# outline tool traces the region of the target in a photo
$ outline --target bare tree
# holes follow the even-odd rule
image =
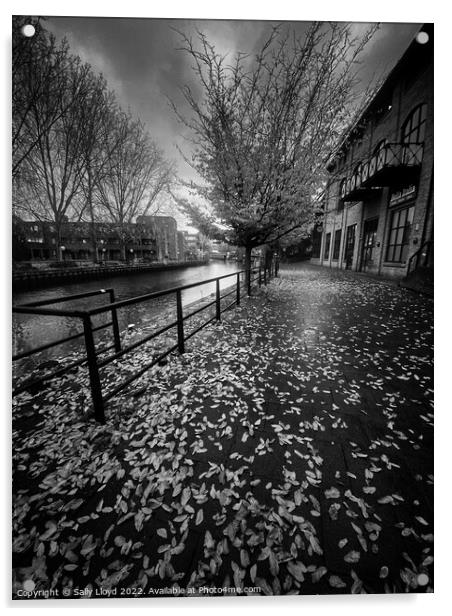
[[[61,232],[62,224],[71,212],[80,193],[85,171],[85,160],[83,154],[85,114],[92,88],[92,73],[90,67],[81,63],[79,57],[67,56],[65,63],[65,78],[60,84],[60,91],[51,98],[44,97],[33,105],[31,112],[32,120],[40,136],[35,146],[23,161],[21,173],[16,182],[15,199],[15,209],[29,217],[50,221],[55,224],[57,253],[61,257]],[[56,108],[58,117],[51,127],[41,131],[42,118],[47,117],[47,109],[50,105]]]
[[[82,198],[79,204],[79,217],[84,219],[86,214],[90,224],[91,238],[93,253],[93,261],[97,263],[98,249],[96,226],[96,222],[101,216],[96,207],[96,195],[110,159],[119,143],[119,138],[117,133],[114,129],[119,112],[118,107],[114,93],[107,91],[107,86],[104,77],[92,74],[91,79],[91,84],[85,105],[82,111],[83,119],[83,137],[81,147],[81,155],[83,159],[84,177],[81,185],[82,189]]]
[[[250,266],[252,248],[264,244],[270,244],[310,224],[313,218],[313,197],[322,181],[325,158],[337,139],[347,120],[350,106],[354,101],[358,58],[374,29],[358,39],[351,36],[349,25],[313,23],[302,39],[289,32],[283,36],[281,28],[275,28],[255,58],[238,53],[232,65],[226,65],[226,58],[219,55],[203,34],[198,32],[197,45],[182,32],[183,51],[190,56],[202,95],[200,100],[187,85],[182,91],[191,111],[191,117],[185,117],[172,105],[180,120],[190,132],[191,156],[184,157],[203,180],[195,186],[195,192],[210,208],[210,216],[229,228],[229,241],[245,247],[246,267]],[[185,200],[186,210],[195,221],[206,217],[198,201]],[[207,220],[207,226],[212,225],[212,220]]]
[[[149,137],[140,121],[133,119],[128,113],[120,112],[116,116],[115,123],[110,133],[105,135],[107,142],[113,140],[115,147],[111,151],[97,185],[97,198],[107,220],[114,223],[120,241],[122,258],[126,259],[125,246],[129,236],[130,223],[134,222],[139,215],[156,214],[157,197],[169,186],[172,175],[172,167],[165,159],[157,146]]]
[[[24,16],[13,16],[12,49],[12,174],[14,179],[20,174],[23,164],[38,146],[40,141],[64,115],[73,102],[67,97],[62,101],[61,94],[66,87],[69,56],[69,48],[66,40],[57,45],[55,38],[44,29],[41,18],[37,19]],[[33,37],[25,37],[22,32],[22,27],[27,24],[32,24],[36,29]]]

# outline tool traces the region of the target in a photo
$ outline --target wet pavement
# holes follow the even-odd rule
[[[378,592],[427,592],[433,589],[433,300],[382,281],[305,265],[281,270],[280,276],[187,344],[186,354],[147,374],[130,394],[114,401],[107,411],[107,426],[99,426],[81,415],[89,400],[85,374],[64,377],[53,391],[33,399],[25,394],[18,400],[14,427],[14,558],[16,591],[30,578],[39,589],[53,588],[74,597],[82,589],[137,596],[252,593],[273,594],[312,594]],[[141,353],[132,359],[136,368],[144,359]]]

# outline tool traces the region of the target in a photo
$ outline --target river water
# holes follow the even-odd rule
[[[25,292],[13,293],[13,305],[18,305],[34,301],[60,297],[105,288],[114,288],[116,301],[174,287],[184,285],[235,272],[239,269],[239,263],[214,262],[205,265],[165,271],[140,273],[128,276],[119,276],[79,283],[61,285]],[[52,316],[13,314],[13,354],[34,348],[76,333],[82,330],[80,319],[75,319]],[[126,307],[118,310],[119,327],[121,331],[134,327],[151,326],[162,314],[176,317],[175,294]],[[17,361],[15,368],[16,374],[24,373],[38,364],[49,359],[57,359],[84,347],[82,337],[39,353],[31,358]],[[182,297],[184,307],[199,300],[206,298],[215,291],[215,283],[209,283],[184,291]],[[56,308],[77,309],[95,307],[106,303],[107,296],[101,295],[61,304],[54,304]],[[111,327],[96,334],[98,339],[111,340]],[[220,287],[222,291],[236,282],[235,276],[221,281]],[[110,320],[110,315],[106,313],[95,317],[94,326]]]

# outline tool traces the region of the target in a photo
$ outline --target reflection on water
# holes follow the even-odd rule
[[[231,273],[240,269],[236,263],[213,262],[206,265],[167,271],[139,273],[128,276],[120,276],[52,287],[26,292],[14,293],[13,304],[17,305],[29,302],[57,297],[61,297],[102,288],[114,288],[117,301],[169,288],[183,285]],[[13,354],[34,348],[64,337],[78,333],[82,330],[80,319],[35,315],[13,314]],[[158,316],[167,311],[176,317],[175,294],[123,308],[118,311],[119,326],[121,331],[133,324],[138,327],[145,325],[151,326]],[[69,352],[82,348],[83,337],[46,350],[30,358],[16,362],[15,370],[17,375],[44,361],[64,356]],[[215,283],[210,283],[183,291],[183,305],[185,306],[206,297],[215,291]],[[102,305],[108,302],[108,296],[102,295],[57,305],[59,308],[80,309]],[[107,313],[93,317],[94,326],[108,322],[111,316]],[[97,340],[111,339],[111,329],[108,328],[97,333]],[[235,279],[231,278],[221,281],[222,290],[234,283]]]

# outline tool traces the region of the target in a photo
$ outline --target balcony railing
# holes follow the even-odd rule
[[[342,183],[341,190],[341,199],[345,202],[349,201],[353,202],[366,200],[378,193],[378,190],[374,188],[368,188],[362,187],[362,176],[361,171],[357,171],[352,176]]]
[[[417,178],[422,163],[423,153],[423,144],[419,143],[411,143],[407,144],[397,143],[390,143],[385,145],[364,164],[362,168],[361,181],[361,186],[365,188],[375,187],[392,186],[403,187],[413,183]]]
[[[400,143],[390,143],[385,145],[367,161],[360,166],[341,186],[341,200],[346,201],[362,201],[371,198],[380,189],[384,187],[397,187],[402,188],[413,184],[417,179],[422,162],[423,154],[423,144],[419,143],[404,144]]]

